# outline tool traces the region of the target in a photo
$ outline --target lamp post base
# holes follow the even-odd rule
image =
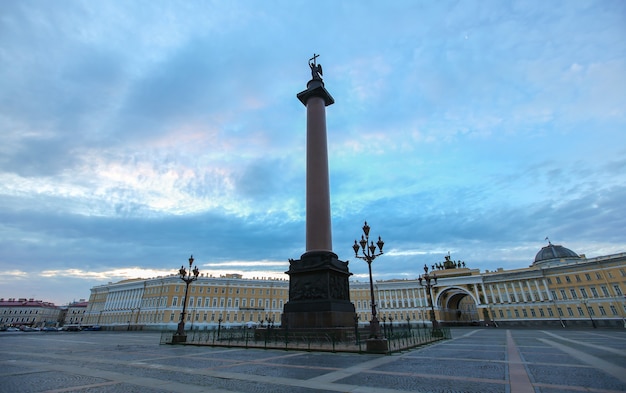
[[[384,354],[388,352],[388,343],[387,339],[376,338],[366,339],[366,352],[371,353],[373,353]]]
[[[172,341],[171,344],[177,344],[186,343],[187,336],[185,335],[174,334],[172,337]]]

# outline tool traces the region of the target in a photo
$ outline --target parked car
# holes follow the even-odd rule
[[[83,328],[83,330],[88,331],[99,331],[101,330],[101,326],[97,325],[92,325],[94,326],[90,326]]]
[[[45,327],[41,329],[43,330],[41,331],[50,332],[56,332],[59,330],[55,327]]]
[[[19,332],[20,330],[19,328],[13,327],[8,327],[6,330],[6,331],[11,332]]]

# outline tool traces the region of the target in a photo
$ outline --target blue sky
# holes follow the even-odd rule
[[[112,281],[173,273],[193,253],[202,273],[242,273],[249,277],[285,276],[289,260],[304,253],[306,110],[296,97],[310,77],[307,59],[319,52],[326,86],[337,102],[327,109],[334,252],[349,263],[355,279],[365,280],[368,266],[354,258],[351,247],[365,219],[386,242],[385,254],[373,263],[375,279],[416,278],[424,264],[441,261],[447,253],[479,270],[529,267],[548,235],[551,241],[591,257],[626,251],[626,4],[622,1],[317,1],[23,1],[3,2],[0,19],[0,297],[32,297],[61,304],[88,297],[90,287]]]

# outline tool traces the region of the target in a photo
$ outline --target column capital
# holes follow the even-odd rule
[[[307,84],[307,89],[297,94],[297,98],[306,106],[309,98],[314,97],[319,97],[325,100],[325,106],[329,106],[333,104],[334,100],[330,93],[325,89],[323,81],[316,79],[311,79]]]

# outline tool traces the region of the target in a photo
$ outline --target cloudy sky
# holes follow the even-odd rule
[[[327,108],[334,251],[349,263],[355,279],[366,279],[367,264],[354,258],[351,247],[366,219],[375,235],[384,237],[386,254],[373,262],[375,279],[416,278],[424,264],[442,261],[445,254],[481,270],[528,267],[547,238],[589,257],[626,252],[626,4],[622,1],[361,1],[22,1],[3,1],[0,24],[0,297],[31,297],[61,304],[89,296],[91,287],[112,281],[174,273],[193,254],[204,274],[243,273],[247,276],[285,276],[289,258],[298,258],[305,250],[305,150],[306,110],[296,97],[310,77],[307,59],[319,52],[326,86],[337,102]]]

